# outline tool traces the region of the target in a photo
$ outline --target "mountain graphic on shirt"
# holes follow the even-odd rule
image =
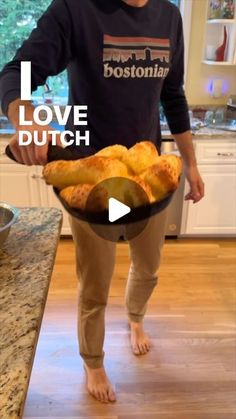
[[[169,63],[170,57],[170,40],[161,38],[133,37],[117,37],[108,35],[104,35],[103,62],[111,62],[124,63],[130,60],[134,61],[138,61],[140,60],[145,61],[147,60],[152,62],[158,60],[163,63]]]

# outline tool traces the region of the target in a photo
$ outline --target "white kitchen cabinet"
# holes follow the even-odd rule
[[[225,235],[236,234],[236,170],[232,170],[232,166],[222,165],[214,165],[210,166],[202,165],[200,168],[202,178],[205,184],[205,197],[198,204],[188,203],[188,207],[185,216],[186,223],[184,228],[186,234],[202,235],[207,234]]]
[[[212,140],[200,140],[196,142],[196,155],[200,172],[205,184],[205,197],[198,203],[194,204],[189,201],[185,201],[183,208],[181,232],[181,235],[199,235],[236,236],[236,142],[234,139],[230,140]],[[185,190],[185,195],[188,191],[189,187],[186,181]]]
[[[3,153],[7,144],[7,141],[1,139],[0,148],[0,201],[4,201],[16,207],[55,207],[61,209],[63,213],[63,223],[61,233],[63,235],[71,235],[71,232],[68,220],[68,215],[56,197],[51,186],[47,186],[42,178],[42,168],[38,166],[25,166],[13,162]]]
[[[5,201],[15,206],[40,206],[40,192],[37,184],[36,173],[35,167],[28,167],[17,164],[1,164],[0,173],[0,200]]]

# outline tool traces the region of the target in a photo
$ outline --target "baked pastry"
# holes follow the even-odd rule
[[[108,178],[115,177],[126,177],[128,174],[128,170],[124,163],[117,159],[112,159],[100,156],[90,156],[90,157],[74,161],[57,161],[48,163],[44,168],[43,173],[44,178],[47,184],[50,184],[60,189],[70,186],[80,184],[96,184]]]
[[[70,207],[75,208],[82,209],[80,210],[85,210],[88,196],[92,189],[93,189],[94,185],[88,184],[82,184],[84,185],[69,186],[65,188],[60,191],[60,197],[64,199]]]
[[[181,158],[175,155],[163,155],[158,158],[158,162],[150,167],[145,171],[141,175],[141,177],[151,188],[155,201],[159,201],[167,196],[170,192],[175,190],[178,186],[181,173],[182,169],[182,162]]]
[[[148,141],[144,141],[136,144],[124,153],[121,157],[121,159],[132,172],[133,174],[138,175],[157,162],[158,156],[158,152],[154,144]]]
[[[122,145],[117,144],[115,145],[109,146],[104,148],[95,154],[95,156],[101,156],[105,157],[121,159],[124,154],[127,150],[127,148],[126,147]]]
[[[152,190],[149,184],[142,179],[138,176],[133,176],[129,178],[134,181],[136,185],[140,186],[136,188],[136,193],[132,195],[134,195],[133,199],[134,207],[137,207],[141,205],[144,205],[152,203],[156,200],[155,199],[152,193]]]
[[[112,197],[132,208],[138,207],[144,205],[150,204],[153,198],[152,193],[150,186],[146,184],[143,180],[137,177],[133,176],[128,176],[124,178],[121,177],[117,178],[112,178],[103,183],[103,186],[107,189],[109,197]]]
[[[86,210],[99,212],[104,210],[107,208],[108,198],[108,191],[100,185],[96,186],[89,184],[81,184],[83,185],[70,186],[60,191],[60,195],[67,203],[70,207],[82,210],[82,211]],[[88,201],[89,196],[93,189],[92,198]]]

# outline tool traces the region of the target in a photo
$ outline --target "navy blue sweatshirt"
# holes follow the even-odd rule
[[[7,113],[9,103],[20,96],[20,61],[32,61],[32,91],[46,82],[47,77],[55,75],[66,69],[68,73],[69,92],[68,105],[88,105],[88,126],[84,129],[90,129],[90,146],[87,155],[106,146],[118,143],[129,147],[141,140],[152,140],[159,148],[161,140],[159,116],[159,103],[163,106],[171,132],[175,134],[184,132],[190,129],[187,103],[183,89],[184,55],[182,20],[178,8],[166,0],[149,0],[145,6],[139,8],[130,6],[120,0],[54,0],[38,22],[37,27],[17,52],[13,60],[6,65],[0,74],[0,99],[3,112]],[[73,121],[69,119],[66,129],[74,131]]]

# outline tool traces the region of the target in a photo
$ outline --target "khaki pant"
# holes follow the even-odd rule
[[[104,355],[103,346],[105,334],[105,310],[107,302],[110,284],[114,268],[115,262],[116,243],[105,240],[95,234],[87,223],[74,218],[70,216],[70,223],[76,248],[76,257],[77,273],[80,285],[78,315],[78,336],[79,340],[80,354],[86,363],[91,368],[100,368],[103,364],[103,359]],[[125,298],[125,302],[128,316],[130,320],[137,322],[141,322],[146,311],[148,301],[157,282],[157,272],[160,262],[160,254],[164,239],[166,216],[166,209],[160,213],[151,217],[145,229],[136,237],[129,241],[131,262],[126,289]]]

